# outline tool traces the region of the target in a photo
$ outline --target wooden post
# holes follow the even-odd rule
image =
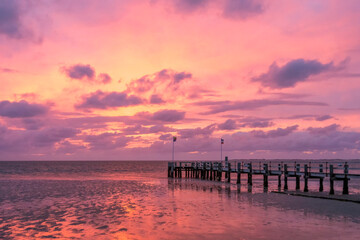
[[[179,168],[179,178],[182,178],[182,164],[180,161]]]
[[[319,192],[323,192],[323,177],[320,177],[319,182]],[[319,167],[319,171],[321,175],[323,172],[323,164],[320,164]]]
[[[278,164],[278,169],[280,172],[280,174],[278,176],[278,186],[280,189],[281,185],[281,173],[282,169],[281,164]]]
[[[249,163],[248,166],[249,173],[248,174],[248,184],[251,185],[252,185],[252,163]]]
[[[228,174],[227,182],[230,183],[231,179],[231,165],[232,164],[228,163],[228,172],[227,176]]]
[[[348,185],[348,176],[349,168],[347,162],[345,162],[344,169],[344,173],[343,188],[343,194],[349,194]]]
[[[218,181],[221,181],[222,175],[222,163],[220,162],[218,166]]]
[[[202,169],[202,178],[203,180],[206,179],[206,163],[203,162]]]
[[[300,188],[300,164],[296,164],[296,174],[295,172],[296,178],[296,190],[299,190]]]
[[[264,188],[267,188],[268,186],[268,173],[269,169],[268,168],[268,164],[264,164],[264,176],[263,174],[264,180]]]
[[[213,163],[210,163],[210,182],[213,178]]]
[[[287,180],[288,174],[287,164],[284,164],[284,190],[288,190],[288,184]]]
[[[308,166],[306,163],[304,166],[304,192],[308,192],[308,173],[309,175],[308,170]]]
[[[240,161],[237,165],[237,184],[240,184],[241,182],[241,165]]]
[[[330,190],[329,194],[332,195],[334,194],[334,171],[332,163],[330,166]]]

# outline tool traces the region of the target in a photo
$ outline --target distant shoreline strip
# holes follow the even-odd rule
[[[351,199],[335,197],[327,196],[312,195],[300,193],[288,192],[276,191],[272,191],[272,193],[285,194],[285,195],[298,196],[312,198],[317,198],[321,199],[334,200],[347,202],[351,202],[355,203],[360,204],[360,200]]]

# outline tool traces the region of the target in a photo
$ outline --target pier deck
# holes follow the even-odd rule
[[[268,187],[269,182],[268,180],[269,176],[277,176],[278,178],[277,184],[280,189],[283,185],[284,192],[288,190],[288,178],[295,178],[296,186],[296,190],[300,190],[300,180],[303,179],[304,183],[304,193],[308,192],[308,179],[319,179],[319,193],[324,191],[323,183],[325,179],[329,180],[330,184],[329,194],[332,195],[335,193],[334,188],[334,181],[343,181],[342,195],[349,195],[349,187],[348,183],[351,178],[360,178],[359,169],[357,168],[350,168],[348,162],[322,162],[297,163],[295,162],[291,164],[287,163],[274,163],[267,161],[258,164],[252,161],[242,161],[240,162],[232,160],[229,161],[227,157],[225,157],[225,161],[218,162],[214,161],[208,161],[168,162],[168,178],[191,178],[215,181],[222,181],[223,175],[224,175],[224,182],[230,182],[232,173],[236,175],[236,183],[241,184],[241,174],[247,174],[247,183],[252,186],[252,182],[253,175],[262,175],[264,188]],[[350,170],[357,173],[349,173]]]

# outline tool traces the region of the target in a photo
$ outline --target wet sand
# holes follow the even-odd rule
[[[171,179],[155,177],[153,173],[139,175],[130,171],[120,176],[110,173],[77,177],[67,175],[63,179],[59,176],[52,180],[49,176],[33,179],[24,176],[20,179],[14,176],[0,179],[0,239],[187,239],[340,239],[357,239],[360,234],[360,204],[300,197],[278,194],[263,190],[260,183],[250,188],[245,184],[238,186],[231,184],[185,179]]]

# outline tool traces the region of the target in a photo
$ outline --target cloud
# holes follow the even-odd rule
[[[23,25],[21,19],[21,13],[19,1],[13,0],[1,0],[0,3],[0,34],[4,35],[10,38],[20,39],[28,37],[30,33]]]
[[[99,73],[98,80],[98,81],[104,84],[106,84],[111,83],[112,79],[109,75],[105,73],[101,73],[100,75]]]
[[[274,130],[270,130],[266,132],[267,131],[256,130],[258,131],[252,131],[253,136],[260,138],[271,138],[287,136],[288,135],[294,131],[297,130],[298,126],[299,125],[296,125],[285,128],[278,128]]]
[[[318,121],[323,121],[334,118],[330,115],[321,115],[323,116],[319,116],[315,118],[317,122]]]
[[[169,141],[172,140],[173,135],[171,134],[163,134],[159,136],[159,140],[165,141]]]
[[[269,68],[268,72],[265,73],[257,77],[252,78],[252,81],[256,82],[260,82],[263,86],[275,89],[294,87],[298,82],[302,82],[307,81],[309,77],[320,74],[326,72],[333,71],[337,69],[332,62],[324,64],[316,60],[311,60],[298,59],[290,61],[283,66],[279,67],[275,61]]]
[[[150,75],[146,75],[138,79],[132,81],[127,85],[128,89],[127,91],[131,92],[140,93],[145,93],[151,90],[160,89],[169,91],[177,89],[180,82],[184,80],[192,78],[192,74],[185,72],[177,72],[173,70],[169,69],[164,69],[160,71]],[[154,91],[153,94],[157,94]]]
[[[306,101],[288,100],[266,99],[257,99],[259,100],[237,101],[204,101],[196,103],[196,105],[203,106],[209,106],[210,110],[206,112],[202,113],[206,115],[236,110],[255,110],[263,107],[272,106],[288,105],[291,106],[329,106],[325,103],[319,102]]]
[[[32,144],[38,147],[52,146],[55,143],[67,138],[70,138],[76,136],[80,131],[74,128],[62,127],[49,127],[51,128],[46,128],[39,131],[33,133],[33,137],[31,137],[31,138],[33,142]]]
[[[274,125],[274,123],[270,121],[252,121],[254,122],[249,122],[238,125],[240,126],[238,127],[258,128],[263,128],[270,127]]]
[[[23,127],[27,130],[37,130],[41,128],[45,125],[44,122],[38,119],[28,118],[23,118],[22,121]]]
[[[56,153],[65,154],[72,154],[78,151],[79,150],[85,150],[86,148],[85,146],[77,144],[74,144],[66,140],[60,143],[59,142],[59,146],[56,150]]]
[[[176,122],[185,118],[185,112],[181,111],[173,110],[162,110],[155,112],[151,117],[152,121],[153,120],[164,122]]]
[[[142,119],[146,121],[150,121],[149,123],[153,122],[151,121],[162,122],[167,122],[171,123],[172,122],[176,122],[184,119],[185,117],[185,112],[176,110],[172,110],[164,109],[166,110],[161,110],[153,113],[147,112],[140,112],[135,115],[136,118]]]
[[[295,154],[306,152],[315,154],[320,152],[338,152],[350,150],[358,150],[360,146],[360,133],[354,132],[347,132],[335,130],[331,131],[326,135],[322,134],[314,134],[307,131],[297,131],[298,125],[266,131],[235,132],[237,133],[224,135],[225,143],[225,148],[228,153],[234,154],[234,151],[248,152],[253,154],[259,152],[265,153],[268,158],[277,153],[282,152],[288,155],[296,156]],[[179,138],[176,147],[178,153],[187,153],[195,151],[201,153],[210,153],[218,151],[218,138],[206,135],[192,138]],[[160,137],[165,141],[158,141],[153,143],[147,150],[156,152],[167,151],[171,148],[168,135]]]
[[[188,13],[193,12],[201,8],[203,8],[207,6],[207,4],[211,1],[207,0],[174,0],[174,4],[177,10],[178,10],[181,12]]]
[[[90,150],[99,150],[101,151],[114,149],[121,148],[125,147],[132,138],[122,136],[116,133],[110,133],[106,132],[108,133],[104,133],[96,135],[87,135],[83,138],[84,142],[88,143],[89,145]]]
[[[216,124],[212,124],[208,126],[203,128],[199,127],[194,129],[182,129],[178,130],[178,134],[180,135],[181,139],[191,138],[198,137],[204,137],[212,135],[216,128]]]
[[[264,12],[264,6],[262,5],[262,1],[258,0],[226,0],[225,3],[225,7],[223,12],[223,16],[228,18],[244,20],[262,13]]]
[[[77,107],[75,108],[94,109],[104,109],[120,107],[134,106],[137,105],[144,103],[144,100],[138,97],[133,95],[129,95],[125,92],[103,92],[99,90],[97,91],[92,93],[88,95],[83,96],[82,98],[82,102],[74,107]]]
[[[311,134],[320,135],[327,135],[333,132],[334,132],[340,128],[340,125],[336,124],[333,124],[325,127],[321,127],[313,128],[315,127],[310,127],[307,129]]]
[[[32,103],[28,103],[27,101],[23,100],[18,102],[2,101],[0,103],[0,116],[12,118],[20,118],[33,117],[39,115],[45,114],[48,110],[48,107],[44,105]]]
[[[218,124],[218,128],[221,130],[233,130],[237,128],[237,126],[236,121],[232,120],[233,119],[229,119],[227,120],[223,123],[222,124]]]
[[[192,74],[191,73],[181,72],[179,73],[175,73],[173,76],[174,83],[178,83],[185,79],[189,79],[192,78]]]
[[[52,151],[55,144],[69,138],[75,137],[80,131],[74,128],[62,127],[52,127],[48,128],[44,128],[39,130],[19,130],[5,129],[1,135],[0,133],[0,152],[25,153],[37,153],[40,151]],[[1,127],[0,130],[1,133]]]
[[[136,124],[136,125],[122,129],[122,132],[126,134],[126,135],[145,134],[152,134],[157,133],[170,132],[174,131],[174,129],[169,127],[167,127],[161,124],[154,125],[150,127],[144,127],[140,124]]]
[[[151,95],[150,99],[150,103],[153,104],[158,104],[165,103],[165,102],[158,94],[154,94],[152,95]]]
[[[60,68],[61,71],[65,73],[68,78],[72,79],[77,80],[85,82],[99,83],[106,84],[111,83],[112,79],[109,74],[103,73],[99,74],[96,78],[96,73],[94,67],[88,64],[76,64],[74,65]]]
[[[95,76],[95,69],[91,66],[88,63],[87,65],[83,64],[77,64],[67,67],[63,67],[63,70],[68,77],[72,79],[82,80],[93,81]]]
[[[0,68],[0,72],[7,73],[18,73],[18,71],[13,69],[7,68]]]

